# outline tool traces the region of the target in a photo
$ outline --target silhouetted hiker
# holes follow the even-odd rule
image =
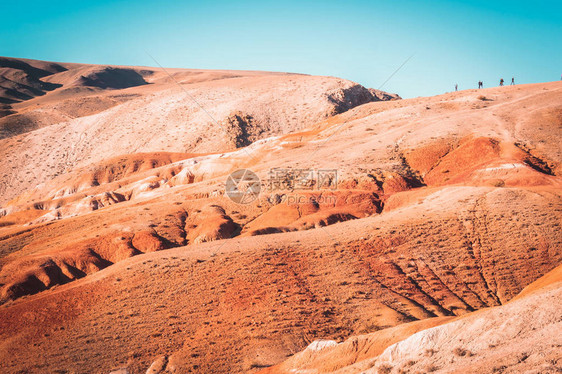
[[[478,83],[478,89],[483,88],[483,83],[484,82],[480,81]]]
[[[516,84],[514,82],[514,77],[512,77],[511,84],[512,85]]]
[[[503,86],[504,82],[503,78],[501,78],[500,81],[500,86]]]
[[[458,91],[458,84],[455,84],[455,91]]]

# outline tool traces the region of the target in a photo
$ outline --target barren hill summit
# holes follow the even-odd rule
[[[533,370],[552,373],[562,370],[558,354],[560,346],[560,266],[562,259],[562,100],[562,81],[462,91],[424,98],[402,99],[338,78],[282,73],[172,69],[52,63],[5,58],[2,73],[9,85],[3,92],[9,113],[1,119],[4,133],[0,143],[0,362],[1,372],[128,373],[246,373],[465,372],[471,368],[487,373]],[[260,191],[252,201],[237,201],[226,187],[238,170],[252,171],[251,187]]]
[[[1,62],[3,116],[0,120],[0,156],[5,160],[0,167],[0,175],[6,182],[0,189],[0,202],[15,196],[17,190],[31,188],[60,174],[110,157],[139,152],[223,152],[247,145],[257,140],[302,129],[330,116],[364,103],[397,98],[374,93],[355,83],[337,78],[284,73],[167,69],[77,64],[58,64],[39,61],[2,58]]]

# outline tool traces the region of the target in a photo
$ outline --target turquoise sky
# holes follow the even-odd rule
[[[0,55],[67,62],[155,66],[147,51],[162,65],[168,67],[286,71],[343,77],[377,89],[409,56],[415,55],[382,89],[407,97],[426,96],[451,91],[457,82],[460,89],[475,87],[478,80],[483,80],[486,87],[497,85],[500,78],[510,80],[513,75],[518,83],[541,82],[559,80],[562,72],[562,1],[554,1],[244,1],[103,1],[2,1],[0,8],[3,18],[0,24]]]

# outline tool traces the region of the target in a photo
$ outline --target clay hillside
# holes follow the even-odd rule
[[[72,64],[1,58],[0,63],[0,176],[0,371],[8,373],[411,373],[521,372],[554,373],[562,371],[561,281],[562,245],[562,82],[556,82],[461,91],[433,97],[405,99],[338,78],[284,73],[194,70]],[[258,178],[237,187],[243,192],[261,192],[240,204],[228,175],[241,169],[251,170]]]

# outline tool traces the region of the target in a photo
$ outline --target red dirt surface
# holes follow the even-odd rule
[[[562,261],[562,196],[560,123],[562,84],[558,82],[457,92],[434,97],[376,102],[372,93],[357,84],[335,78],[255,72],[171,70],[174,77],[206,107],[211,107],[218,124],[210,120],[164,73],[146,68],[65,64],[49,67],[48,63],[28,61],[14,69],[28,69],[39,80],[60,85],[42,94],[9,105],[18,113],[5,116],[2,123],[19,129],[0,140],[0,172],[6,176],[0,200],[0,366],[3,372],[105,373],[122,369],[134,373],[182,373],[286,372],[292,369],[347,372],[403,370],[429,371],[430,360],[411,347],[416,344],[435,350],[440,369],[453,359],[452,371],[465,371],[472,356],[484,373],[495,370],[491,363],[503,354],[519,354],[503,343],[518,335],[501,324],[503,311],[520,325],[530,324],[558,345],[549,331],[560,331],[555,317],[557,271],[536,282]],[[224,192],[228,174],[243,167],[253,170],[262,181],[260,198],[248,204],[235,204]],[[501,364],[514,370],[558,367],[553,348],[540,342],[539,335],[525,329],[520,341],[529,345],[529,362]],[[337,175],[323,183],[276,186],[271,171],[335,170]],[[456,353],[442,339],[454,339],[451,326],[461,326],[470,346],[454,343],[480,356]],[[29,120],[46,117],[47,112],[59,122],[36,121],[29,127],[17,127],[23,114]],[[501,340],[489,355],[478,336]],[[485,316],[485,327],[477,327],[478,316]],[[446,338],[432,336],[433,326]],[[551,303],[541,310],[541,300]]]

